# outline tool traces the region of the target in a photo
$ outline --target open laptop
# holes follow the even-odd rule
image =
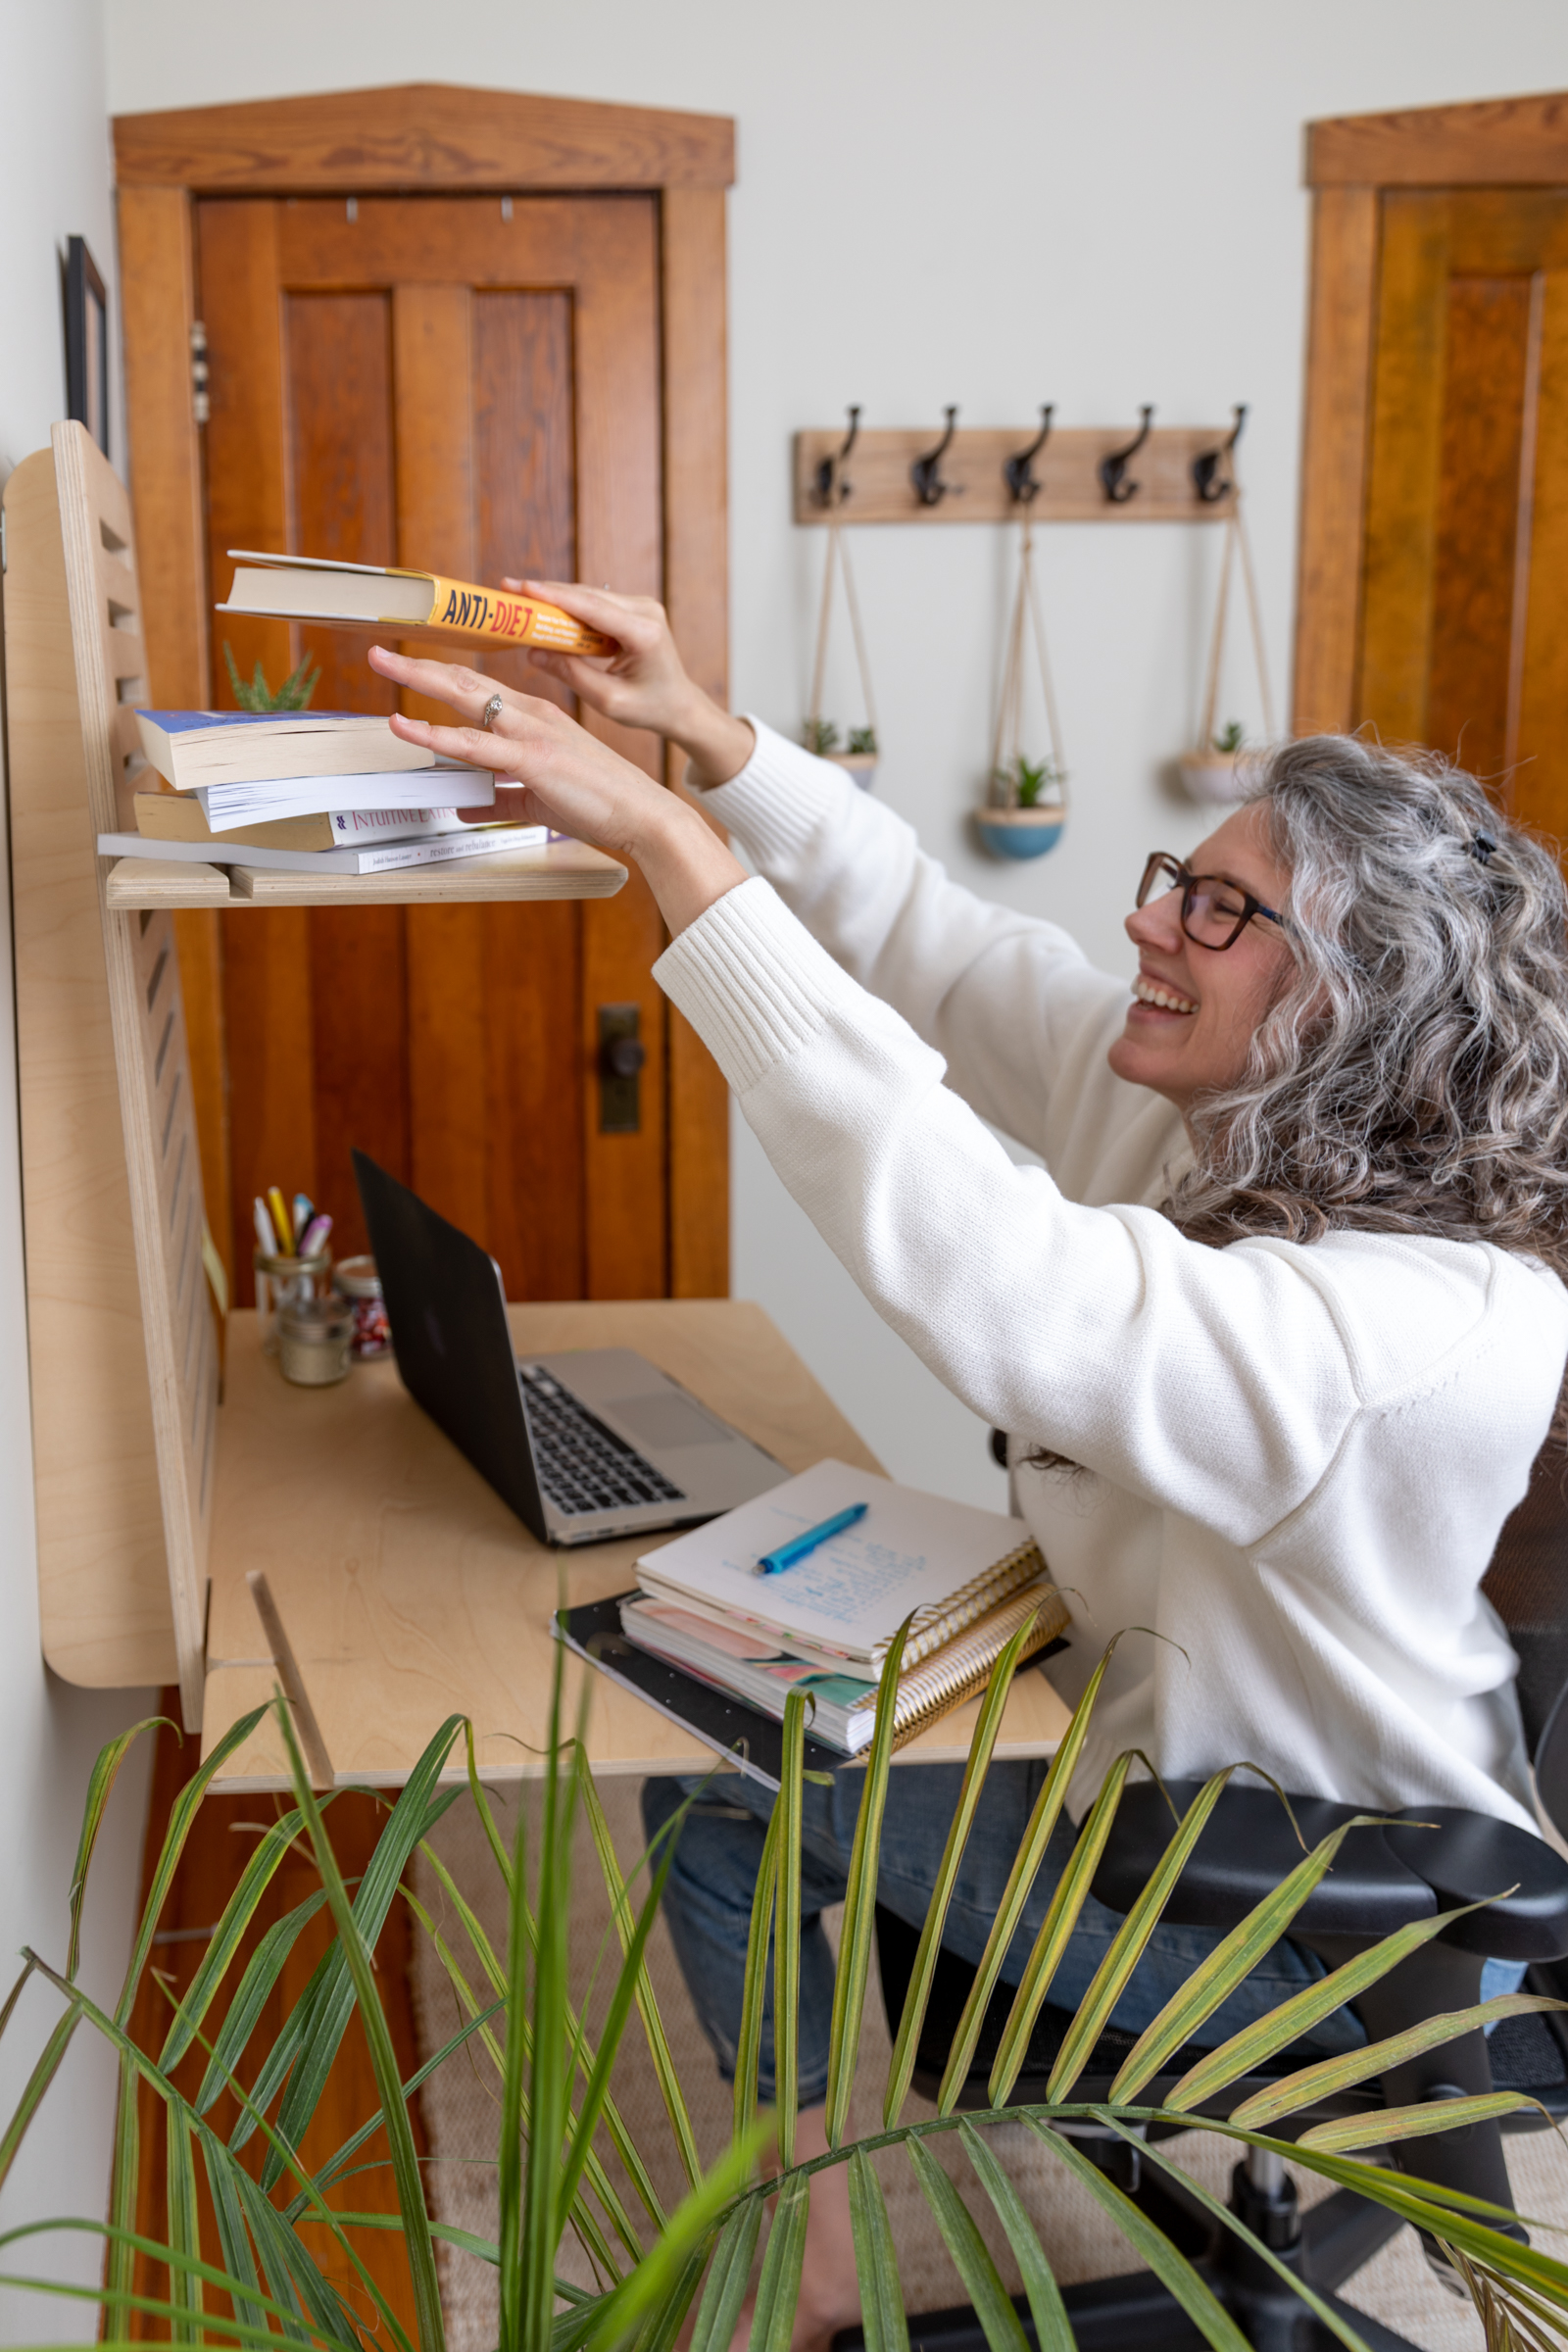
[[[408,1391],[539,1540],[556,1546],[690,1526],[723,1512],[782,1482],[789,1473],[772,1457],[729,1427],[642,1355],[624,1348],[580,1349],[519,1361],[514,1350],[499,1266],[482,1249],[357,1149],[351,1154],[402,1380]]]

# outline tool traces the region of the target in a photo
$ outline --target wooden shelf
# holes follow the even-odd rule
[[[105,885],[106,906],[116,910],[260,906],[328,906],[607,898],[620,891],[627,878],[627,868],[589,845],[566,841],[491,858],[364,875],[333,873],[318,876],[251,867],[124,858],[112,864]]]
[[[359,1367],[331,1390],[293,1389],[260,1348],[254,1313],[229,1316],[224,1401],[220,1408],[203,1734],[204,1754],[281,1679],[247,1575],[263,1573],[328,1766],[322,1780],[398,1787],[449,1712],[473,1720],[478,1760],[487,1779],[526,1777],[541,1770],[556,1647],[549,1625],[559,1604],[580,1605],[629,1588],[644,1538],[555,1553],[543,1548],[405,1392],[391,1360]],[[875,1471],[875,1459],[758,1305],[728,1299],[514,1305],[509,1311],[519,1353],[607,1345],[637,1348],[794,1471],[830,1454]],[[627,1691],[595,1676],[588,1740],[595,1771],[638,1774],[711,1770],[713,1754]],[[1053,1753],[1068,1717],[1042,1674],[1024,1672],[1009,1696],[998,1755]],[[227,1764],[215,1789],[279,1788],[288,1785],[275,1718],[268,1720]],[[972,1701],[909,1744],[897,1761],[962,1761],[980,1701]],[[568,1657],[569,1719],[583,1669]],[[461,1749],[446,1777],[463,1777]]]

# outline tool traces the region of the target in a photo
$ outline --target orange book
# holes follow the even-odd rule
[[[556,606],[510,591],[491,589],[425,571],[235,550],[229,552],[237,566],[227,602],[217,606],[217,612],[385,629],[400,635],[431,635],[473,643],[527,646],[565,653],[601,655],[614,651],[613,641],[577,621]]]

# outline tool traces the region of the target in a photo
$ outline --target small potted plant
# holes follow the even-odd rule
[[[1054,847],[1066,823],[1065,775],[1050,759],[1032,762],[1020,753],[993,772],[993,803],[976,813],[976,825],[982,844],[992,855],[1012,859],[1026,859],[1041,856]]]
[[[1241,721],[1233,719],[1210,737],[1207,745],[1183,755],[1178,763],[1185,788],[1196,802],[1216,805],[1233,805],[1245,799],[1250,788],[1250,761]]]
[[[819,717],[806,720],[802,738],[807,749],[846,770],[859,789],[869,791],[872,787],[878,762],[878,746],[874,727],[870,725],[850,729],[845,749],[839,749],[839,730],[834,722]]]

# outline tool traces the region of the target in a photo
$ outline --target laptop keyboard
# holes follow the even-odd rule
[[[577,1515],[617,1507],[686,1499],[684,1494],[544,1371],[518,1365],[538,1479],[545,1495],[563,1514]]]

